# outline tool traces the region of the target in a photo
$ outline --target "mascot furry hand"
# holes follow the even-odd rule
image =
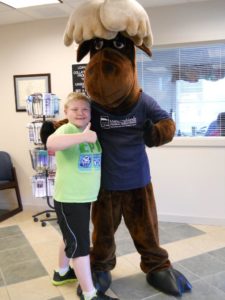
[[[152,36],[149,19],[146,12],[140,4],[134,0],[92,0],[84,2],[77,7],[68,22],[64,37],[64,44],[70,46],[74,41],[78,43],[77,60],[80,61],[85,55],[90,54],[90,61],[86,67],[84,82],[87,91],[92,100],[92,125],[97,134],[103,150],[102,169],[102,181],[98,199],[92,206],[92,220],[94,227],[92,239],[93,243],[93,248],[90,254],[94,280],[97,288],[105,293],[111,282],[111,276],[110,271],[116,266],[116,250],[114,235],[123,217],[137,250],[141,257],[140,267],[146,274],[147,282],[158,290],[171,295],[180,296],[185,292],[191,290],[191,285],[185,277],[171,266],[166,250],[159,246],[157,213],[151,179],[148,159],[145,149],[145,145],[150,147],[162,145],[172,140],[175,130],[175,124],[166,111],[162,109],[153,98],[146,94],[140,89],[137,78],[135,58],[135,45],[143,50],[147,55],[151,56]],[[47,137],[61,122],[52,124],[47,123],[42,126],[42,137],[45,142]]]

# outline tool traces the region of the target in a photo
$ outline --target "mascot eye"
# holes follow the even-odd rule
[[[97,39],[94,41],[94,46],[95,50],[99,50],[102,49],[102,48],[104,44],[103,40]]]
[[[125,46],[126,45],[122,42],[118,40],[114,40],[116,41],[113,41],[113,44],[115,48],[120,49],[124,48]]]

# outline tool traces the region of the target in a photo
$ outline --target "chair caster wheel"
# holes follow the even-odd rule
[[[38,222],[38,218],[36,217],[33,218],[34,222]]]
[[[42,223],[41,221],[41,226],[44,227],[46,226],[46,222],[44,220]]]

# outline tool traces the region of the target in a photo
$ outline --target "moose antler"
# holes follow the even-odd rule
[[[100,8],[100,15],[101,21],[105,28],[109,30],[109,31],[124,32],[126,36],[130,37],[134,41],[135,45],[139,46],[143,44],[149,48],[152,46],[153,39],[151,29],[149,18],[146,12],[142,6],[138,2],[134,0],[105,0],[102,4]]]
[[[97,37],[105,39],[113,39],[119,31],[131,39],[132,39],[135,45],[139,46],[143,45],[148,48],[151,48],[152,44],[152,35],[150,23],[147,13],[141,5],[135,0],[90,0],[84,2],[76,7],[67,24],[64,36],[64,44],[67,46],[71,45],[73,41],[79,44],[87,40]]]
[[[74,41],[78,44],[82,43],[83,41],[92,39],[93,37],[97,37],[107,39],[113,39],[117,33],[111,31],[104,28],[102,24],[99,16],[99,12],[101,4],[104,3],[104,0],[90,0],[84,2],[76,7],[74,11],[71,15],[68,21],[64,35],[64,44],[69,47]]]

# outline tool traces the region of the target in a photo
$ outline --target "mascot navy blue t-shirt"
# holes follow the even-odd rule
[[[97,104],[92,101],[92,127],[94,131],[96,131],[103,150],[102,159],[102,187],[107,190],[126,190],[138,188],[146,186],[150,182],[151,178],[149,168],[149,163],[143,138],[143,131],[144,123],[149,119],[154,123],[160,120],[170,118],[169,114],[161,108],[153,98],[142,92],[139,100],[134,108],[127,115],[117,115],[109,113],[103,109]],[[128,146],[129,144],[129,152],[127,152]]]

